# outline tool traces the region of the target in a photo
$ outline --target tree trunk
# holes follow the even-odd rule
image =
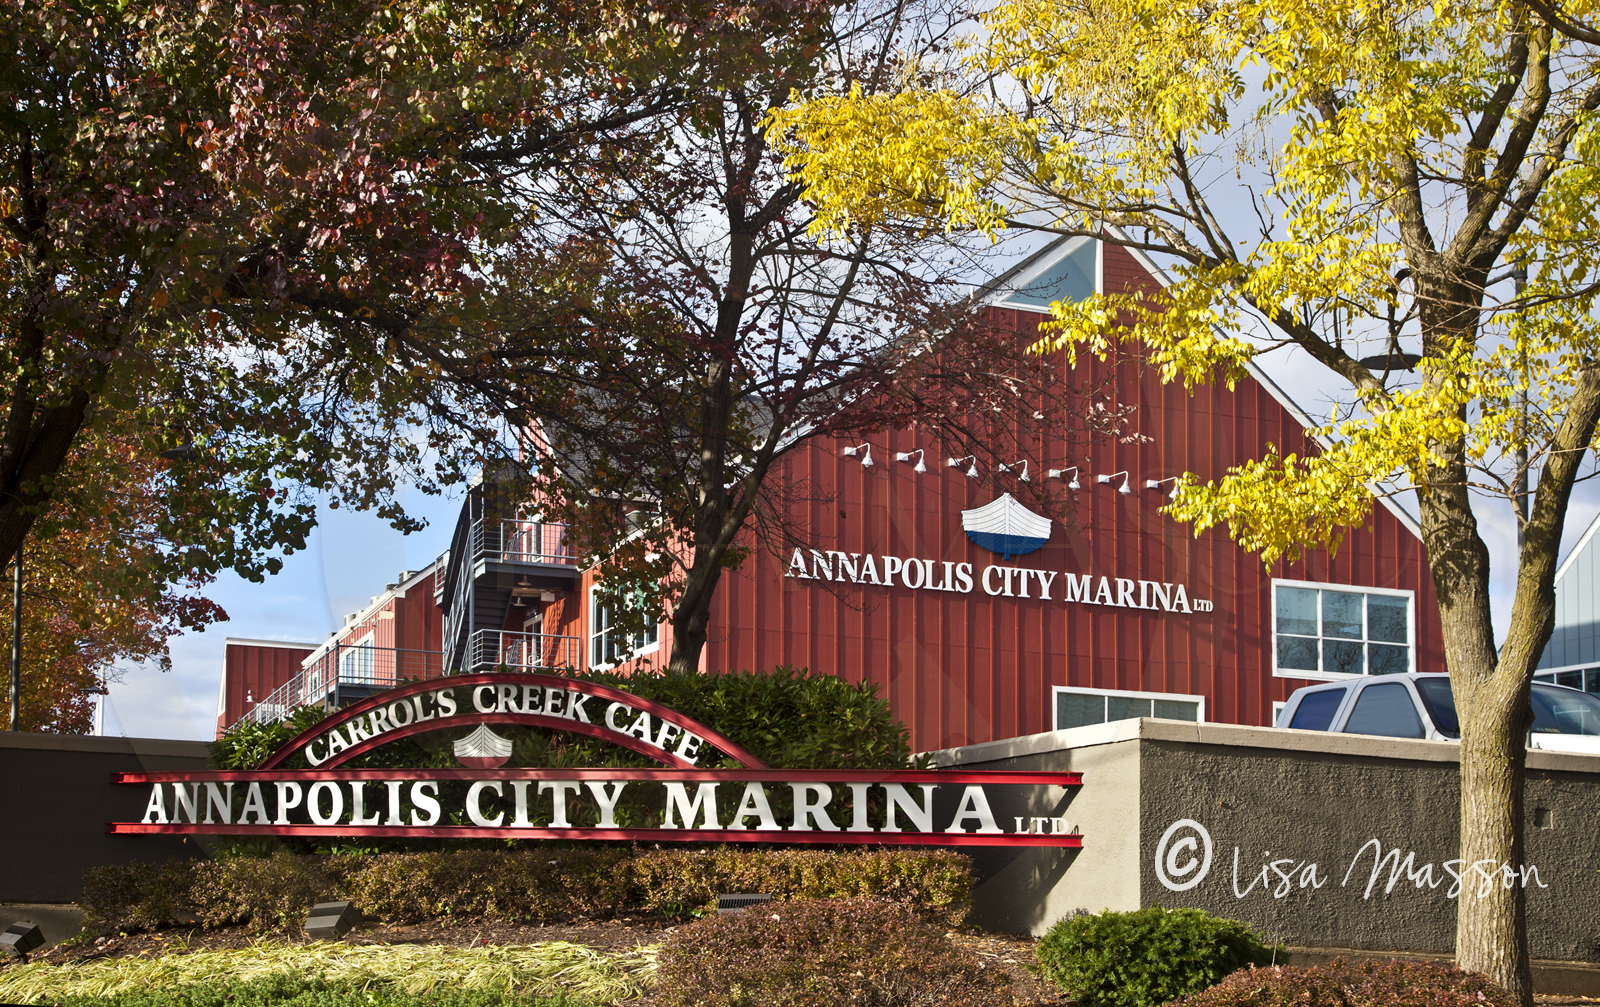
[[[1482,676],[1456,675],[1452,665],[1452,679],[1461,721],[1460,816],[1462,888],[1458,898],[1456,957],[1458,968],[1483,974],[1510,990],[1525,1004],[1531,1004],[1533,994],[1526,927],[1525,890],[1519,882],[1506,886],[1504,870],[1523,866],[1523,824],[1524,742],[1528,716],[1528,683],[1499,673]]]
[[[1422,499],[1424,537],[1438,597],[1447,658],[1461,729],[1460,768],[1460,854],[1463,881],[1458,900],[1457,967],[1489,976],[1531,1007],[1533,995],[1523,882],[1525,741],[1532,715],[1529,699],[1533,670],[1552,633],[1554,622],[1554,576],[1571,490],[1600,418],[1600,368],[1581,371],[1560,424],[1547,449],[1519,553],[1517,585],[1507,638],[1497,654],[1490,624],[1488,555],[1470,508],[1463,464],[1444,464],[1432,474],[1439,477]]]
[[[1519,885],[1507,889],[1500,881],[1501,866],[1521,864],[1522,771],[1527,685],[1509,686],[1494,643],[1489,596],[1490,559],[1472,511],[1461,444],[1443,445],[1447,459],[1431,471],[1429,491],[1422,496],[1421,514],[1424,537],[1438,601],[1446,655],[1461,728],[1459,829],[1462,882],[1457,904],[1457,964],[1462,969],[1485,974],[1531,1005],[1531,989],[1523,898]],[[1492,885],[1475,867],[1494,876]]]

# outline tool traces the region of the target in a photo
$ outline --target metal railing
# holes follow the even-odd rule
[[[567,544],[567,525],[528,520],[479,521],[474,522],[472,530],[472,548],[474,558],[484,558],[500,562],[576,566],[580,560],[577,552]]]
[[[472,635],[464,668],[465,672],[492,670],[504,665],[508,670],[580,669],[582,652],[579,637],[534,634],[508,631],[480,630]]]
[[[304,705],[338,706],[340,688],[354,690],[365,694],[393,687],[409,680],[436,678],[444,674],[443,654],[436,651],[376,647],[364,644],[353,645],[336,642],[332,647],[302,668],[298,674],[252,707],[243,717],[263,725],[283,720],[294,708]]]

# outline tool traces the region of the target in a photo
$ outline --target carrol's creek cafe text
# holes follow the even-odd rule
[[[1290,691],[1344,675],[1444,669],[1432,584],[1415,523],[1387,501],[1375,501],[1369,526],[1351,531],[1335,556],[1318,550],[1269,570],[1217,528],[1200,535],[1160,513],[1176,475],[1216,478],[1274,443],[1282,453],[1313,451],[1309,417],[1259,371],[1229,389],[1166,387],[1152,369],[1088,361],[1086,382],[1108,381],[1128,413],[1129,438],[1044,446],[994,478],[970,478],[972,459],[947,459],[933,436],[909,428],[851,443],[815,438],[785,457],[775,477],[811,487],[791,516],[809,542],[778,554],[757,548],[741,569],[724,574],[714,605],[705,670],[766,669],[784,664],[878,685],[922,752],[1137,716],[1266,726]],[[615,631],[592,575],[565,547],[560,528],[497,507],[491,487],[469,493],[449,553],[424,571],[403,571],[328,640],[318,643],[229,640],[218,710],[218,731],[244,716],[266,719],[301,701],[346,705],[402,681],[457,671],[618,668],[666,662],[670,626],[631,636]],[[1083,238],[1049,246],[994,284],[987,308],[1020,331],[1032,331],[1052,299],[1161,284],[1159,272],[1132,252]],[[1072,522],[1050,520],[1028,499],[1031,482],[1052,479],[1077,498]],[[581,715],[607,723],[616,709],[597,706]]]

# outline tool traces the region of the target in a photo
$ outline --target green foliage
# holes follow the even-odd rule
[[[325,857],[280,853],[268,858],[235,857],[218,861],[178,860],[158,867],[140,864],[103,866],[87,873],[81,901],[88,930],[154,928],[192,916],[208,927],[247,923],[258,932],[293,927],[315,902],[349,897],[370,920],[405,922],[441,918],[479,918],[518,923],[548,923],[636,914],[685,919],[712,908],[719,891],[758,891],[782,900],[863,897],[904,905],[922,918],[958,926],[968,913],[974,880],[970,858],[948,850],[753,850],[722,847],[698,851],[589,846],[580,849],[486,850]]]
[[[369,995],[380,1002],[491,1005],[520,997],[577,995],[590,1002],[607,1003],[637,998],[652,985],[656,969],[655,949],[645,947],[613,954],[566,942],[461,949],[422,945],[353,944],[321,941],[300,945],[262,941],[245,948],[177,953],[147,957],[96,958],[60,965],[38,962],[11,968],[0,974],[0,996],[11,1003],[81,1001],[141,1004],[151,991],[163,995],[153,1007],[173,1007],[168,991],[191,990],[196,1007],[217,1002],[216,987],[226,987],[219,995],[263,1002],[306,996],[309,1003],[340,1003],[347,994]],[[265,984],[265,991],[238,990],[242,984]]]
[[[57,1001],[61,1007],[575,1007],[582,1002],[563,996],[551,997],[519,995],[502,992],[448,988],[414,996],[388,986],[365,989],[346,988],[282,975],[258,981],[197,983],[159,989],[142,989],[111,996],[68,996]]]
[[[249,922],[258,930],[281,930],[298,926],[309,907],[331,895],[333,886],[323,868],[324,858],[301,856],[280,852],[266,858],[232,857],[214,861],[194,861],[187,894],[202,922],[212,927]]]
[[[909,734],[872,683],[854,683],[785,666],[770,671],[714,674],[638,674],[627,677],[601,672],[574,674],[568,677],[613,687],[662,704],[713,728],[773,768],[903,768],[911,762]],[[536,728],[506,728],[515,745],[512,764],[524,766],[632,767],[657,765],[646,756],[597,739]],[[251,769],[260,766],[274,751],[326,715],[319,707],[298,707],[286,721],[264,726],[244,721],[234,724],[212,747],[212,763],[220,769]],[[447,722],[439,733],[397,740],[347,765],[353,767],[455,765],[447,743],[453,739]],[[709,749],[701,765],[714,768],[732,763]],[[297,755],[286,766],[304,767]]]
[[[321,707],[303,705],[293,708],[286,719],[263,725],[247,719],[235,722],[211,747],[211,763],[219,769],[253,769],[258,767],[292,738],[325,718],[328,712]]]
[[[85,910],[85,930],[102,929],[153,929],[178,920],[187,914],[195,868],[201,862],[193,859],[175,859],[161,865],[139,863],[107,865],[86,871],[79,901]]]
[[[1436,963],[1392,961],[1351,961],[1341,959],[1322,966],[1241,970],[1212,987],[1179,1002],[1187,1007],[1342,1007],[1359,1004],[1363,1007],[1516,1007],[1518,999],[1485,977]]]
[[[810,674],[808,670],[783,665],[770,671],[711,674],[652,674],[621,677],[605,673],[590,673],[573,677],[619,688],[668,707],[711,727],[774,768],[902,768],[910,762],[909,731],[895,719],[887,700],[879,696],[875,683],[853,684],[831,676]]]
[[[1263,945],[1244,923],[1212,916],[1198,909],[1182,908],[1169,911],[1156,906],[1131,912],[1106,911],[1096,915],[1084,915],[1058,922],[1038,944],[1036,954],[1044,976],[1088,1007],[1152,1007],[1204,989],[1246,965],[1268,963],[1286,952]]]
[[[859,899],[828,901],[802,901],[752,908],[742,913],[710,915],[677,931],[662,948],[655,1002],[664,1007],[839,1007],[870,1004],[876,1007],[895,1007],[936,1003],[944,1007],[1010,1007],[1009,975],[997,968],[987,968],[949,940],[942,930],[916,918],[906,907]]]

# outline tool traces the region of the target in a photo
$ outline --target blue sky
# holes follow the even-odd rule
[[[319,523],[306,550],[286,558],[283,571],[259,585],[226,574],[205,591],[230,614],[230,621],[171,640],[173,671],[165,674],[151,668],[130,667],[110,689],[105,708],[103,733],[136,737],[210,740],[213,736],[226,637],[318,642],[341,624],[343,615],[361,608],[403,569],[421,569],[447,549],[461,499],[427,497],[412,491],[403,498],[409,512],[429,522],[424,531],[405,537],[372,515],[320,508]]]

